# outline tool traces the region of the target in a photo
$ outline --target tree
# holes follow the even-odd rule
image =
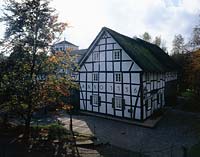
[[[166,41],[164,40],[162,40],[161,47],[160,48],[167,53],[168,53],[167,46],[166,45]]]
[[[200,81],[199,83],[200,77],[200,50],[199,50],[192,52],[186,55],[188,55],[187,61],[188,59],[188,64],[186,68],[185,66],[185,70],[186,82],[189,88],[193,90],[195,94],[199,99],[200,93]]]
[[[49,7],[49,1],[45,0],[24,0],[20,1],[14,0],[7,0],[4,8],[4,12],[3,17],[0,18],[0,22],[5,22],[6,26],[6,30],[5,35],[3,42],[4,53],[8,53],[11,54],[4,67],[0,70],[4,71],[1,75],[1,84],[3,88],[0,95],[3,96],[4,92],[7,93],[10,99],[5,100],[3,104],[9,105],[9,107],[16,111],[25,121],[25,135],[29,136],[30,130],[30,124],[33,112],[42,104],[38,96],[40,96],[41,89],[43,85],[41,79],[38,77],[45,75],[46,70],[48,65],[46,64],[48,60],[49,46],[50,43],[63,32],[67,24],[58,22],[58,17],[55,13],[55,9]]]
[[[161,36],[156,36],[153,42],[154,44],[160,47],[161,45],[162,39],[161,41]]]
[[[152,43],[156,45],[162,49],[164,50],[162,51],[165,51],[167,53],[166,41],[164,40],[162,40],[161,36],[156,36],[154,40],[152,42],[152,38],[151,35],[147,32],[144,33],[144,34],[140,36],[141,38],[142,39],[148,42]]]
[[[153,44],[157,45],[159,47],[164,51],[167,52],[166,41],[164,40],[162,40],[161,36],[156,36],[153,42]]]
[[[179,35],[175,35],[173,40],[172,43],[173,48],[172,49],[172,53],[176,55],[177,54],[183,54],[184,52],[184,39],[181,34],[177,34]]]
[[[194,50],[197,48],[199,48],[200,44],[200,27],[199,26],[195,26],[193,29],[192,38],[190,42],[190,43]]]
[[[191,38],[189,42],[188,41],[187,45],[189,48],[189,52],[191,52],[195,51],[200,48],[200,23],[198,23],[192,30]],[[200,18],[200,15],[199,16]]]
[[[147,32],[145,32],[142,36],[141,34],[141,38],[146,41],[149,42],[151,42],[151,35]]]

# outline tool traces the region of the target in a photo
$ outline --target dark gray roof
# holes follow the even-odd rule
[[[74,50],[70,52],[71,55],[74,56],[72,55],[77,55],[77,60],[78,64],[79,62],[86,53],[87,51],[87,49],[81,49],[79,50]]]
[[[65,40],[54,44],[53,46],[65,44],[67,44],[78,47],[78,46],[71,43]]]
[[[84,55],[87,51],[87,49],[81,49],[79,50],[74,50],[69,53],[72,55]]]
[[[158,72],[172,71],[176,71],[178,69],[178,65],[172,60],[168,54],[167,54],[160,48],[154,44],[149,43],[141,39],[137,38],[134,39],[121,34],[110,29],[105,27],[103,27],[101,31],[102,32],[104,31],[109,33],[116,41],[135,62],[145,71]],[[83,66],[82,65],[87,58],[89,56],[85,56],[85,58],[84,56],[80,62],[82,64],[79,66]],[[89,50],[93,46],[94,42],[90,45]],[[96,41],[96,40],[97,39],[93,40]]]

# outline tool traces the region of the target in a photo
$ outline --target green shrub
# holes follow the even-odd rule
[[[189,98],[190,99],[194,97],[195,95],[193,91],[189,89],[188,88],[185,92],[181,93],[181,97],[182,96],[186,98]]]
[[[49,126],[48,133],[48,138],[52,140],[59,139],[67,138],[68,134],[69,136],[69,131],[61,125],[57,124],[53,124]]]

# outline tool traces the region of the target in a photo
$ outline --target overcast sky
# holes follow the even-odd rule
[[[187,39],[188,39],[192,29],[198,22],[198,14],[200,14],[200,0],[52,0],[51,4],[57,11],[59,15],[61,21],[68,22],[71,27],[66,30],[63,35],[67,40],[77,45],[81,48],[87,48],[91,43],[94,39],[102,27],[106,26],[128,36],[132,37],[136,35],[138,36],[142,34],[146,31],[150,33],[153,37],[157,35],[165,39],[170,52],[171,47],[171,43],[175,34],[181,34]],[[0,32],[0,36],[2,36],[3,32],[1,27]],[[1,5],[3,0],[0,0]]]

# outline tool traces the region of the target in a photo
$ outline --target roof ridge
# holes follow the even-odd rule
[[[113,31],[113,32],[125,37],[130,39],[134,41],[135,41],[137,40],[126,35],[120,33],[107,27],[103,27],[103,29]],[[139,39],[139,38],[138,37],[138,39]]]
[[[139,67],[145,71],[160,72],[171,71],[175,71],[177,66],[170,60],[172,60],[168,54],[167,54],[160,48],[156,45],[145,41],[139,38],[132,38],[130,37],[115,31],[109,28],[105,27],[103,27],[100,32],[92,43],[88,49],[88,53],[83,58],[80,63],[82,65],[89,55],[89,54],[92,50],[93,45],[94,47],[95,42],[98,42],[100,35],[104,32],[108,32],[112,37],[120,46]]]

